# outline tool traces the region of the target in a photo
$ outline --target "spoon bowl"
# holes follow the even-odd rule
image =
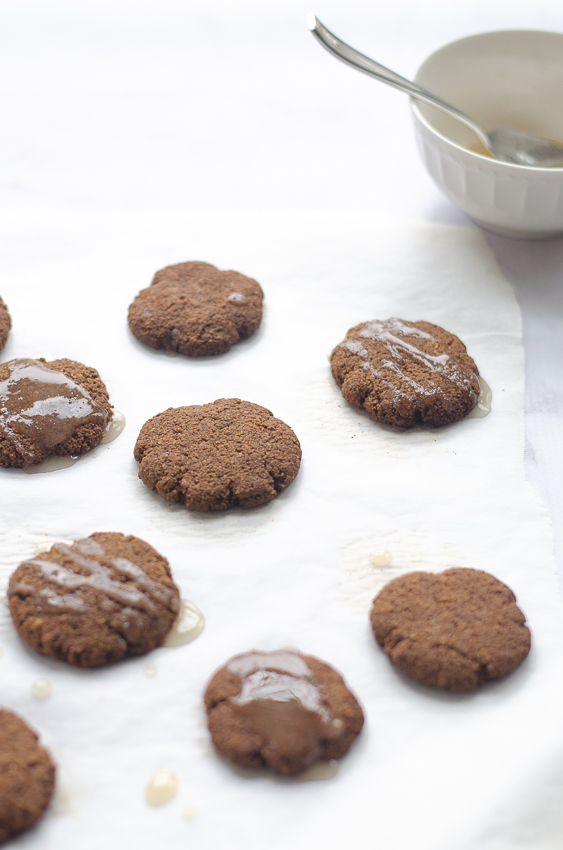
[[[528,167],[563,167],[563,146],[537,135],[510,127],[497,127],[487,132],[470,116],[430,90],[403,77],[353,48],[337,37],[320,22],[312,12],[308,16],[308,25],[314,36],[325,49],[342,62],[390,86],[408,94],[416,100],[434,107],[447,114],[467,127],[490,154],[498,160]]]
[[[500,124],[558,142],[563,142],[563,113],[561,106],[563,87],[563,35],[559,33],[517,30],[486,33],[470,36],[442,47],[426,59],[415,75],[416,83],[453,102],[487,128]],[[485,229],[510,237],[532,239],[547,238],[563,234],[563,167],[528,167],[491,159],[484,148],[477,145],[473,133],[461,123],[445,113],[425,104],[412,102],[415,132],[420,155],[430,175],[446,196]]]
[[[421,158],[431,177],[445,196],[483,228],[512,238],[541,239],[563,235],[563,167],[540,167],[491,158],[487,128],[506,128],[556,143],[563,144],[563,34],[533,31],[502,31],[474,35],[449,44],[429,56],[419,69],[412,83],[379,65],[384,76],[392,75],[408,85],[421,88],[458,107],[464,114],[464,122],[427,102],[411,99],[416,139]],[[476,131],[487,133],[487,139],[476,142]],[[374,111],[374,123],[389,131]],[[364,60],[372,66],[379,64],[360,54],[360,64]],[[315,16],[309,16],[309,27],[316,28]],[[365,108],[374,108],[371,99]]]

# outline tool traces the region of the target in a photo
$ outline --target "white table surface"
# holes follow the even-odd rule
[[[36,216],[65,213],[74,218],[93,213],[271,211],[380,212],[417,221],[476,226],[438,192],[417,158],[407,98],[337,63],[315,43],[304,22],[312,0],[137,0],[4,0],[0,12],[0,213]],[[526,357],[526,468],[551,517],[560,576],[563,571],[563,239],[529,243],[486,235],[501,270],[514,287],[522,311]],[[497,0],[470,0],[462,5],[438,0],[397,0],[393,3],[321,0],[312,9],[338,36],[409,78],[426,56],[441,45],[474,32],[511,28],[563,30],[563,6],[553,0],[501,2]]]

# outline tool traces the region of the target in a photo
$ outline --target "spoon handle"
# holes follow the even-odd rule
[[[312,33],[323,47],[343,62],[397,89],[408,93],[411,97],[436,107],[450,114],[467,125],[490,152],[491,142],[487,135],[466,115],[455,107],[361,53],[340,40],[323,25],[311,12],[308,16],[308,24]]]

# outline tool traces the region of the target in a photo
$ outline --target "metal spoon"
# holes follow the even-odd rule
[[[511,128],[499,128],[486,132],[464,113],[416,84],[404,78],[361,53],[334,36],[311,12],[307,17],[309,28],[321,45],[343,62],[391,86],[407,93],[413,98],[432,105],[451,115],[469,127],[490,153],[499,160],[506,162],[532,167],[563,167],[563,147],[541,137]]]

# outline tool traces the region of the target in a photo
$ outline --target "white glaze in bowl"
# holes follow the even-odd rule
[[[479,34],[449,44],[434,53],[425,61],[416,74],[416,82],[466,112],[486,130],[505,125],[527,131],[563,143],[563,34],[520,30]],[[412,105],[417,142],[421,157],[428,171],[444,194],[479,224],[490,231],[517,238],[540,239],[563,234],[563,168],[530,168],[497,161],[468,149],[477,141],[468,128],[434,107],[412,101]]]

